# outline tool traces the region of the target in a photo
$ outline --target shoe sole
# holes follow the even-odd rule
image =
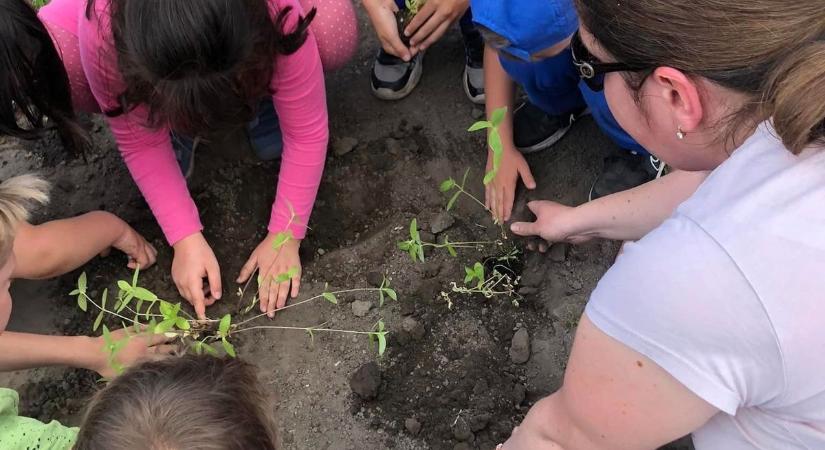
[[[471,102],[477,105],[484,105],[486,102],[486,93],[476,96],[471,95],[468,79],[469,79],[466,64],[463,73],[463,86],[465,94]]]
[[[423,58],[422,56],[414,66],[407,85],[402,90],[396,91],[386,88],[377,88],[371,84],[371,88],[374,95],[381,100],[392,101],[400,100],[406,97],[416,88],[419,83],[423,73]]]
[[[518,151],[523,154],[530,154],[539,152],[550,148],[564,137],[572,127],[574,121],[572,121],[567,127],[560,129],[555,133],[539,143],[526,147],[517,147]]]

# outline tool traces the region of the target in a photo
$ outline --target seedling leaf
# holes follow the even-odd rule
[[[104,310],[101,310],[96,318],[94,323],[93,326],[93,331],[96,331],[100,326],[103,319],[104,314]]]
[[[454,188],[456,184],[455,182],[456,181],[451,178],[449,178],[441,183],[439,190],[443,193],[445,193],[449,191]]]
[[[492,114],[490,120],[491,126],[497,128],[502,123],[505,118],[508,109],[507,107],[503,107],[495,110]]]
[[[133,275],[132,282],[132,287],[137,287],[137,285],[139,277],[140,268],[138,265],[135,270]]]
[[[449,211],[453,208],[455,204],[461,193],[461,191],[458,191],[454,193],[450,199],[447,204],[446,210]]]
[[[78,292],[77,294],[71,294],[73,295],[77,295],[77,302],[78,306],[83,312],[87,312],[87,300],[85,296],[85,294],[82,294]]]
[[[377,334],[378,344],[378,352],[379,356],[383,356],[386,350],[386,344],[387,346],[386,337],[386,332],[382,332]]]
[[[277,233],[273,241],[273,249],[279,249],[289,241],[293,239],[293,235],[291,231],[287,230],[287,231]]]
[[[397,301],[397,294],[394,289],[388,288],[384,288],[383,292],[386,292],[386,295],[392,299],[392,300]]]
[[[333,294],[328,292],[324,292],[322,297],[331,303],[337,305],[338,303],[336,296]]]
[[[223,316],[219,324],[219,334],[222,338],[228,336],[231,324],[231,315],[227,314]]]
[[[135,297],[143,301],[153,301],[158,299],[157,295],[146,289],[142,287],[135,287],[131,293]]]
[[[236,356],[235,348],[234,347],[226,338],[222,338],[222,340],[221,340],[223,348],[227,354],[228,355],[233,358],[237,357]]]
[[[124,280],[119,280],[117,283],[119,289],[125,292],[130,292],[132,291],[132,287],[129,283]]]
[[[468,132],[474,132],[493,127],[493,124],[489,121],[478,121],[473,124],[469,127]]]
[[[189,322],[184,318],[180,317],[176,319],[176,325],[178,329],[186,331],[190,329],[191,327]]]

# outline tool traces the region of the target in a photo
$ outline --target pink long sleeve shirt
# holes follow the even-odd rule
[[[293,55],[279,55],[275,63],[275,71],[270,85],[283,136],[283,153],[276,195],[268,228],[272,233],[289,229],[298,240],[304,237],[324,167],[328,140],[328,121],[323,73],[315,38],[310,31],[307,42]],[[129,171],[145,198],[170,244],[174,243],[203,229],[198,212],[175,157],[168,128],[152,129],[146,127],[147,108],[139,107],[127,113],[107,119]],[[90,19],[81,18],[78,28],[81,61],[92,92],[103,111],[118,109],[117,98],[126,88],[118,71],[108,13],[110,0],[95,0],[95,11]],[[293,7],[285,26],[288,31],[292,29],[303,10],[297,0],[269,0],[271,12]],[[297,218],[290,222],[293,210]]]

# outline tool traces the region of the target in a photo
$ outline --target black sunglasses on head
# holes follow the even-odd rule
[[[579,30],[572,36],[571,48],[573,63],[578,70],[580,76],[587,86],[595,92],[603,91],[605,74],[613,72],[637,72],[650,69],[648,67],[628,64],[619,62],[609,63],[602,62],[589,51],[581,39]]]

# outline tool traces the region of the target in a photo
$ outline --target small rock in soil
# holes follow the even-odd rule
[[[445,231],[451,227],[455,222],[455,220],[449,212],[443,211],[432,220],[431,226],[431,232],[436,235]]]
[[[520,328],[513,336],[509,352],[512,362],[516,364],[524,364],[530,359],[530,339],[529,334],[526,328]]]
[[[336,156],[342,156],[347,154],[354,150],[359,143],[358,139],[351,137],[342,137],[334,140],[333,145],[333,151]]]
[[[464,442],[473,439],[473,434],[468,423],[464,419],[459,419],[453,427],[453,435],[456,440]]]
[[[381,374],[378,366],[374,361],[363,365],[353,373],[349,381],[351,390],[364,400],[370,400],[376,398],[378,394],[381,382]]]
[[[414,418],[408,418],[405,422],[405,426],[407,431],[414,436],[418,435],[421,430],[422,425],[419,421]]]
[[[566,259],[569,246],[565,243],[554,243],[550,248],[549,252],[549,256],[552,261],[558,263],[563,263]]]
[[[416,309],[415,305],[418,300],[414,298],[406,298],[401,301],[401,306],[400,311],[402,316],[410,316],[416,314]]]
[[[384,280],[384,274],[378,271],[372,271],[366,274],[366,279],[368,284],[374,287],[380,287]]]
[[[535,294],[539,292],[538,288],[526,286],[522,286],[517,291],[520,295],[524,296],[531,295]]]
[[[388,153],[394,156],[399,156],[402,152],[402,146],[400,141],[392,138],[387,138],[385,143]]]
[[[372,302],[368,301],[360,300],[356,300],[351,304],[353,314],[357,317],[365,317],[369,312],[372,308]]]
[[[481,108],[475,107],[473,107],[471,111],[471,117],[475,120],[480,120],[485,116],[485,112]]]
[[[486,428],[491,418],[491,414],[483,413],[474,416],[470,418],[469,423],[470,429],[474,432],[478,432]]]
[[[524,401],[526,397],[526,389],[524,385],[518,383],[514,385],[511,395],[511,398],[515,406],[520,406]]]
[[[438,276],[442,268],[440,262],[432,261],[420,266],[422,275],[426,278],[434,278]]]
[[[574,292],[582,289],[582,284],[578,279],[573,279],[569,282],[569,286],[570,290]]]
[[[423,325],[415,319],[411,317],[406,317],[402,323],[402,329],[405,333],[409,334],[410,338],[415,341],[422,339],[425,335],[426,331]]]

